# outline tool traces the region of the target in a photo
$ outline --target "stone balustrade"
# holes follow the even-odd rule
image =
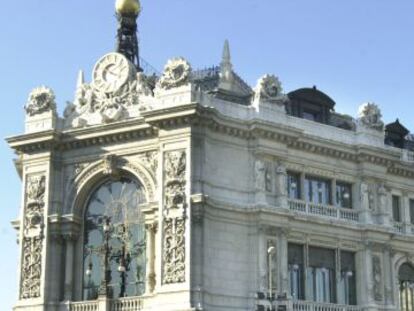
[[[342,305],[326,303],[322,303],[305,301],[296,301],[294,302],[293,303],[293,311],[362,311],[363,309],[362,307],[358,306]]]
[[[359,222],[359,211],[351,209],[333,207],[333,206],[317,204],[307,202],[300,200],[289,199],[289,207],[291,211],[319,216],[323,217],[340,219],[355,222]]]
[[[97,301],[83,301],[81,302],[71,302],[69,305],[69,310],[72,311],[97,311],[99,310],[99,306]]]
[[[105,307],[107,303],[110,309],[101,310],[102,306],[100,307],[99,301],[95,300],[96,301],[91,301],[73,302],[69,303],[69,311],[128,311],[136,311],[143,310],[144,306],[144,300],[140,297],[125,297],[127,298],[122,298],[110,300],[106,300]]]
[[[141,298],[137,297],[129,297],[125,298],[122,298],[115,300],[112,301],[111,307],[111,311],[135,311],[142,310],[144,307],[143,301]]]

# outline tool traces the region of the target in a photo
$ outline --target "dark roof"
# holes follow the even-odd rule
[[[387,125],[386,126],[386,131],[399,134],[404,137],[408,134],[409,134],[409,130],[402,125],[399,121],[399,119],[396,119],[396,121]]]
[[[324,93],[320,91],[315,87],[311,88],[304,88],[298,89],[289,93],[288,96],[291,100],[301,100],[325,106],[329,108],[329,109],[333,109],[335,105],[335,103],[329,96]]]

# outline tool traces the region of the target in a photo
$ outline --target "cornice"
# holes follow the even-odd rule
[[[203,128],[220,134],[247,140],[254,140],[261,139],[285,144],[287,148],[299,150],[318,155],[356,163],[368,163],[385,167],[388,173],[409,178],[414,178],[414,168],[401,164],[400,155],[396,150],[363,145],[352,145],[330,140],[325,140],[313,135],[306,134],[303,130],[290,126],[254,119],[245,121],[223,115],[214,108],[201,106],[197,103],[190,103],[185,105],[181,105],[143,112],[140,118],[115,123],[65,131],[61,132],[55,131],[48,131],[11,137],[7,139],[10,147],[21,153],[32,153],[44,151],[58,150],[63,151],[93,146],[97,146],[157,137],[160,129],[168,130],[176,128],[188,127],[192,129]]]

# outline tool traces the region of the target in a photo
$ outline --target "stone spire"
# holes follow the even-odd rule
[[[230,41],[226,40],[225,41],[223,49],[222,60],[220,66],[220,81],[223,82],[231,82],[233,79],[233,66],[231,60],[231,55],[230,51],[229,42]]]
[[[77,83],[77,89],[81,88],[85,82],[84,75],[84,74],[83,70],[80,70],[78,74]]]
[[[140,13],[141,9],[139,0],[117,0],[115,6],[116,10],[116,14],[118,21],[117,42],[117,46],[116,51],[122,54],[130,60],[136,67],[138,71],[143,71],[140,67],[139,55],[139,51],[137,31],[138,28],[137,23],[137,19]]]

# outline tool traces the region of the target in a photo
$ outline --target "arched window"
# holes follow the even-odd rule
[[[405,263],[400,267],[399,272],[399,287],[400,309],[402,311],[414,311],[414,269],[412,265]]]
[[[87,204],[84,217],[83,272],[83,300],[95,300],[99,294],[108,296],[113,298],[142,295],[145,291],[146,246],[145,241],[145,228],[140,205],[145,202],[144,188],[139,182],[133,179],[124,177],[118,180],[109,180],[100,185],[91,195]]]

